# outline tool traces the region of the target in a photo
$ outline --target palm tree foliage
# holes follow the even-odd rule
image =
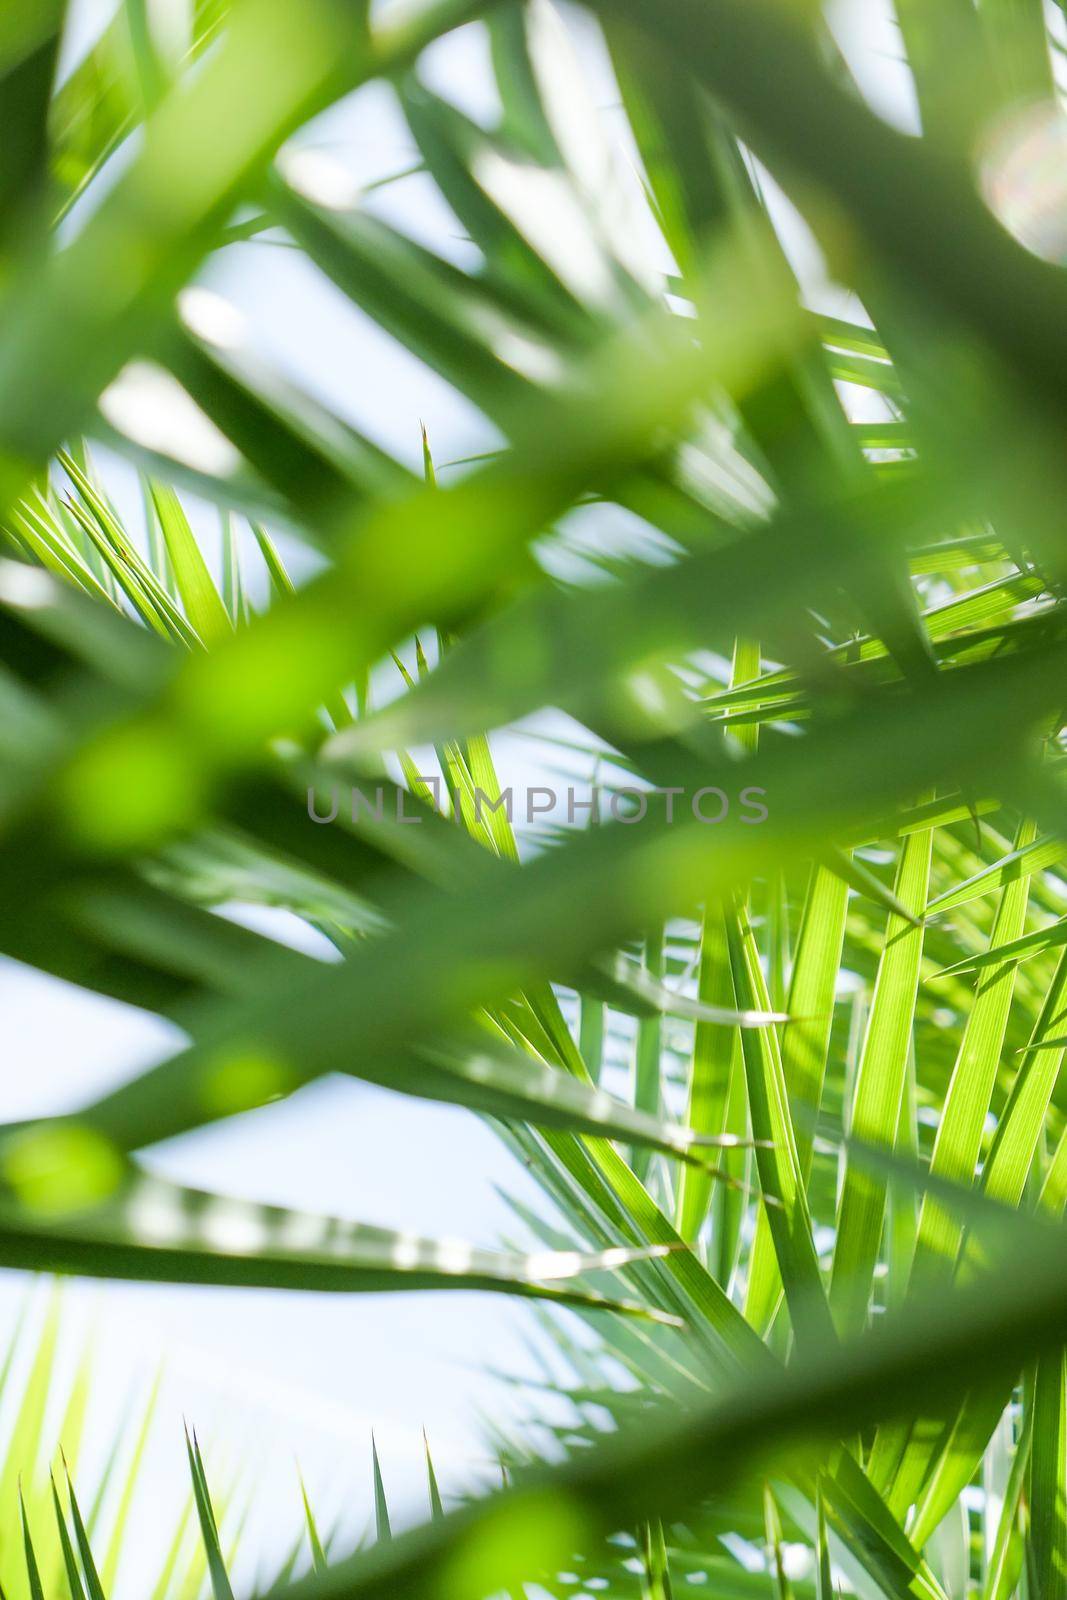
[[[1057,235],[1059,21],[1037,1],[899,0],[896,11],[922,135],[898,133],[865,104],[819,5],[795,0],[588,0],[618,84],[621,121],[597,114],[567,29],[545,0],[433,0],[402,12],[349,0],[212,0],[189,7],[178,43],[146,0],[126,0],[85,59],[56,84],[61,0],[13,0],[0,19],[0,489],[9,555],[0,568],[0,950],[61,978],[173,1018],[189,1040],[172,1058],[88,1106],[0,1132],[0,1262],[91,1275],[352,1291],[480,1287],[566,1304],[589,1325],[578,1339],[556,1320],[546,1386],[573,1406],[502,1448],[508,1486],[393,1538],[375,1457],[377,1545],[327,1566],[309,1510],[310,1574],[282,1578],[294,1599],[600,1592],[662,1599],[698,1577],[717,1595],[1067,1596],[1067,1456],[1064,1053],[1067,924],[1061,762],[1067,298]],[[517,1207],[518,1248],[461,1247],[180,1188],[142,1157],[158,1141],[261,1106],[335,1071],[490,1116],[553,1201],[551,1221]],[[270,229],[495,426],[501,447],[480,461],[415,473],[270,366],[196,272],[215,249]],[[387,224],[300,143],[312,117],[375,78],[392,83],[424,167],[478,252],[469,271]],[[578,730],[541,755],[616,790],[651,787],[645,818],[517,837],[503,812],[489,734],[550,706]],[[485,127],[427,88],[417,62],[428,43],[473,18],[487,27],[502,113]],[[213,914],[233,899],[285,906],[327,935],[338,959],[320,962]],[[423,808],[416,829],[361,808],[316,828],[305,797],[378,784]],[[117,513],[86,438],[121,452],[145,473],[144,537]],[[201,1461],[189,1442],[194,1497],[215,1600],[231,1592]],[[217,582],[182,509],[186,488],[221,507],[223,560]],[[669,793],[762,791],[765,821],[733,808],[713,826]],[[271,536],[281,530],[320,552],[318,575],[294,588]],[[68,1583],[96,1596],[70,1500]],[[451,818],[435,813],[414,753],[430,746]],[[782,190],[822,266],[798,282],[798,224]],[[643,532],[638,554],[613,539],[621,511]],[[640,176],[630,183],[616,133],[624,126]],[[581,545],[579,508],[605,531]]]
[[[0,1393],[5,1409],[5,1453],[0,1473],[4,1511],[0,1576],[5,1594],[69,1594],[73,1600],[111,1591],[144,1509],[137,1499],[146,1447],[155,1420],[159,1383],[146,1395],[134,1391],[117,1428],[100,1441],[106,1447],[98,1468],[88,1476],[80,1459],[86,1435],[100,1425],[93,1415],[94,1347],[90,1344],[71,1358],[61,1337],[61,1299],[54,1292],[42,1308],[31,1297],[21,1305],[0,1366]],[[203,1585],[206,1570],[205,1549],[194,1533],[196,1481],[184,1508],[178,1506],[168,1528],[166,1517],[160,1520],[161,1540],[145,1567],[152,1594],[159,1597],[195,1594]],[[203,1472],[198,1444],[190,1449]]]

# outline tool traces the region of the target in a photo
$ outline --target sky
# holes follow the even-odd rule
[[[492,1467],[482,1446],[480,1414],[505,1415],[515,1402],[481,1368],[532,1372],[526,1341],[536,1333],[528,1308],[491,1295],[325,1296],[206,1288],[70,1283],[63,1289],[65,1362],[94,1333],[97,1368],[90,1433],[98,1454],[130,1394],[144,1396],[161,1364],[165,1378],[141,1495],[146,1545],[162,1545],[187,1488],[181,1418],[193,1421],[222,1482],[236,1470],[254,1493],[244,1543],[281,1550],[300,1525],[296,1459],[323,1527],[341,1515],[357,1537],[371,1511],[370,1435],[373,1426],[392,1507],[402,1517],[424,1512],[423,1426],[446,1497]],[[347,1081],[328,1081],[278,1105],[155,1150],[151,1160],[178,1179],[250,1198],[320,1210],[391,1227],[492,1245],[515,1226],[497,1185],[535,1201],[538,1192],[487,1126],[463,1110],[431,1105]],[[257,349],[414,468],[420,463],[419,421],[424,421],[441,462],[492,447],[498,436],[480,414],[361,315],[290,247],[256,242],[222,252],[200,275],[248,316]],[[152,1016],[0,959],[0,1002],[15,1066],[0,1080],[0,1118],[11,1119],[68,1109],[172,1052],[182,1041],[177,1029]],[[414,149],[389,90],[372,85],[306,129],[302,139],[366,183],[410,165]],[[378,195],[376,209],[466,263],[472,252],[428,179],[414,177]],[[453,85],[467,110],[492,114],[485,47],[479,30],[466,29],[431,52],[425,70],[437,88]],[[21,1273],[1,1273],[0,1302],[12,1319],[28,1293],[38,1320],[46,1297]],[[115,7],[89,1],[77,8],[66,58],[71,61]],[[121,463],[101,455],[109,486],[122,507],[137,515],[136,480]],[[267,932],[302,943],[306,934],[285,913],[247,912]],[[210,550],[216,539],[215,513],[191,503],[193,521]],[[309,564],[296,540],[282,538],[286,558],[296,574]],[[120,1573],[125,1593],[137,1593],[137,1566]]]
[[[422,1512],[422,1427],[427,1428],[446,1495],[487,1468],[479,1416],[502,1417],[516,1402],[484,1369],[531,1372],[527,1341],[537,1336],[529,1308],[488,1295],[310,1296],[238,1290],[71,1284],[63,1291],[65,1361],[94,1333],[97,1365],[91,1428],[98,1452],[130,1395],[144,1395],[161,1364],[165,1379],[141,1496],[147,1547],[157,1524],[161,1543],[186,1488],[180,1419],[196,1423],[212,1469],[255,1490],[246,1543],[278,1550],[299,1525],[295,1460],[299,1462],[323,1525],[341,1516],[356,1535],[370,1514],[370,1430],[374,1427],[389,1492],[401,1517]],[[533,1201],[536,1189],[487,1126],[460,1110],[408,1100],[352,1082],[330,1080],[277,1105],[160,1148],[151,1159],[178,1179],[252,1198],[331,1212],[373,1223],[492,1244],[513,1228],[500,1186]],[[349,304],[294,248],[261,240],[228,248],[203,267],[199,282],[229,299],[247,317],[258,350],[371,437],[417,469],[422,421],[441,464],[494,446],[498,436],[483,416]],[[69,1108],[172,1052],[182,1041],[175,1028],[143,1013],[0,960],[0,1011],[15,1047],[0,1089],[0,1118],[17,1118]],[[299,138],[363,185],[401,171],[413,160],[413,147],[389,88],[372,84],[321,118]],[[831,9],[839,41],[874,108],[907,132],[915,129],[914,99],[887,4],[842,0]],[[478,256],[428,178],[416,174],[374,192],[371,207],[466,267]],[[492,120],[496,105],[483,31],[472,24],[431,48],[421,66],[429,82],[477,118]],[[610,75],[589,25],[568,12],[605,126],[619,128]],[[105,0],[78,0],[66,48],[71,62],[115,8]],[[22,1274],[0,1273],[0,1303],[12,1317],[28,1294],[37,1319],[45,1297]],[[105,456],[103,463],[115,497],[136,516],[137,486],[127,467]],[[506,781],[531,779],[523,745],[514,739],[502,748]],[[262,911],[248,916],[277,937],[306,940],[295,920]],[[214,512],[192,504],[193,520],[210,550],[216,537]],[[811,244],[782,204],[782,226],[800,259]],[[311,565],[295,540],[281,541],[297,574]],[[124,1571],[125,1593],[137,1593],[136,1566]]]

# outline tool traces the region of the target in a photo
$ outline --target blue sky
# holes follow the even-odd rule
[[[144,1393],[162,1361],[166,1379],[146,1477],[143,1512],[164,1538],[187,1484],[180,1430],[183,1414],[195,1422],[221,1476],[238,1467],[257,1483],[247,1542],[282,1546],[299,1524],[295,1457],[326,1525],[343,1512],[354,1535],[370,1511],[370,1429],[374,1427],[391,1498],[417,1515],[423,1507],[422,1426],[430,1436],[443,1488],[458,1488],[485,1464],[478,1418],[483,1407],[499,1417],[507,1396],[478,1370],[490,1366],[530,1370],[524,1340],[534,1332],[528,1309],[491,1295],[309,1296],[207,1289],[72,1284],[64,1290],[67,1359],[95,1328],[98,1370],[91,1431],[100,1449],[129,1392]],[[463,1111],[415,1102],[348,1081],[322,1083],[286,1103],[154,1151],[153,1161],[189,1182],[409,1230],[493,1243],[511,1225],[497,1183],[534,1198],[532,1186],[489,1129]],[[260,351],[396,454],[416,466],[420,458],[419,422],[425,421],[441,461],[495,444],[494,431],[476,411],[358,313],[297,254],[283,245],[256,243],[230,248],[205,267],[201,278],[246,313]],[[0,960],[0,1001],[17,1062],[0,1087],[0,1116],[14,1118],[69,1108],[174,1050],[181,1035],[159,1019]],[[335,109],[301,137],[364,183],[408,166],[414,151],[389,90],[374,85]],[[413,177],[378,195],[382,212],[465,261],[471,250],[427,178]],[[492,110],[483,39],[469,28],[437,49],[427,67],[438,87],[450,82],[471,111]],[[86,0],[75,12],[69,60],[115,7]],[[122,463],[100,456],[119,503],[137,515],[137,484]],[[22,1274],[0,1274],[0,1293],[13,1312],[30,1283]],[[193,520],[209,549],[216,543],[216,513],[193,503]],[[303,937],[293,921],[258,913],[261,926],[283,938]],[[296,572],[303,565],[300,546],[288,539],[284,550]],[[123,1574],[134,1593],[134,1570]]]
[[[93,1407],[95,1437],[103,1441],[128,1391],[143,1392],[161,1361],[166,1375],[160,1416],[148,1462],[143,1514],[164,1532],[185,1490],[179,1418],[194,1420],[220,1472],[243,1467],[256,1491],[247,1542],[281,1544],[298,1523],[294,1455],[327,1526],[342,1511],[356,1534],[370,1510],[369,1430],[375,1426],[389,1488],[399,1508],[422,1508],[421,1427],[427,1427],[445,1490],[461,1486],[484,1463],[479,1411],[499,1417],[511,1401],[482,1368],[531,1369],[525,1342],[535,1331],[528,1308],[489,1296],[326,1297],[141,1286],[74,1287],[66,1291],[68,1353],[96,1328],[99,1376]],[[170,1145],[152,1158],[187,1181],[258,1199],[328,1211],[383,1225],[492,1243],[511,1226],[497,1184],[533,1199],[534,1189],[488,1128],[462,1111],[425,1105],[351,1082],[321,1083],[283,1104]],[[200,281],[228,298],[248,318],[258,350],[395,454],[417,466],[421,420],[441,463],[489,448],[497,435],[478,412],[344,300],[294,249],[264,241],[231,247],[204,267]],[[174,1050],[180,1036],[160,1020],[0,961],[0,1002],[16,1058],[0,1089],[0,1115],[11,1118],[65,1109]],[[391,91],[381,85],[360,91],[300,136],[362,184],[404,170],[414,155]],[[911,115],[908,86],[893,62],[894,36],[882,6],[838,5],[839,35],[877,105],[906,126]],[[466,266],[477,256],[427,177],[414,175],[377,191],[371,204],[383,214]],[[434,47],[422,66],[431,82],[477,116],[491,117],[495,103],[482,31],[472,25]],[[608,122],[613,88],[588,26],[578,25],[583,55]],[[113,4],[83,0],[76,10],[69,59],[114,9]],[[103,458],[114,495],[136,516],[137,485],[124,465]],[[215,540],[215,512],[192,504],[194,521],[210,550]],[[28,1291],[20,1275],[4,1274],[0,1291],[11,1308]],[[511,779],[533,778],[515,741],[505,749]],[[262,923],[281,937],[304,937],[291,924]],[[297,571],[305,559],[291,539],[283,546]]]

